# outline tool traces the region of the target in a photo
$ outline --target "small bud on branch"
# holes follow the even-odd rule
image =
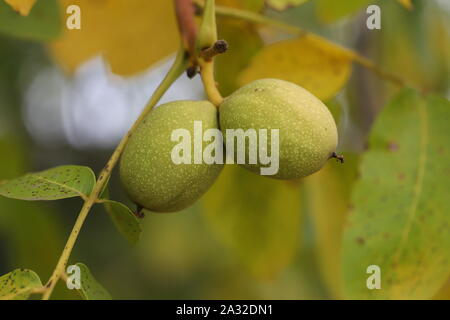
[[[205,61],[209,61],[214,57],[219,54],[225,53],[228,49],[228,43],[224,40],[219,40],[215,42],[213,46],[208,48],[201,51],[200,55]]]

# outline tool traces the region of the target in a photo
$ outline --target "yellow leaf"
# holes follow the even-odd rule
[[[64,22],[68,16],[65,12],[67,7],[72,4],[78,5],[81,10],[81,29],[70,30],[66,28],[62,37],[50,45],[51,51],[56,59],[64,68],[70,72],[77,68],[79,64],[96,55],[102,54],[110,64],[113,72],[123,75],[129,75],[144,70],[175,51],[179,43],[173,1],[149,0],[104,0],[92,1],[70,0],[60,0]]]
[[[27,16],[31,10],[34,5],[36,1],[37,0],[5,0],[5,2],[11,6],[14,10],[20,13],[20,15],[25,16]]]
[[[307,34],[299,38],[277,42],[267,47],[254,57],[253,61],[247,69],[243,71],[240,77],[240,84],[242,85],[261,78],[277,78],[293,82],[305,88],[322,100],[327,100],[332,97],[344,86],[348,79],[351,72],[351,67],[352,55],[339,47],[317,36]]]
[[[413,10],[413,5],[411,1],[412,0],[398,0],[400,4],[404,6],[405,8],[409,10]]]
[[[450,300],[450,278],[447,282],[439,291],[433,298],[433,300]]]

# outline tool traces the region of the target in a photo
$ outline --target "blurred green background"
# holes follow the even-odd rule
[[[347,203],[348,188],[355,175],[359,152],[364,150],[367,136],[375,115],[397,89],[356,64],[349,81],[336,97],[326,102],[340,123],[340,150],[349,158],[345,170],[333,162],[317,175],[297,182],[278,182],[255,176],[235,168],[228,168],[205,198],[188,210],[172,214],[147,214],[143,222],[143,234],[139,244],[132,248],[118,233],[100,205],[93,209],[83,228],[70,261],[86,263],[99,282],[117,299],[339,299],[338,268],[338,241]],[[64,66],[68,53],[80,57],[88,50],[79,46],[83,39],[70,40],[63,55],[53,42],[65,37],[65,15],[62,9],[69,1],[59,1],[61,14],[55,14],[54,21],[40,31],[36,25],[45,23],[39,20],[27,27],[36,32],[10,32],[5,11],[12,9],[0,0],[0,179],[12,178],[24,173],[66,164],[86,165],[99,172],[119,139],[145,104],[167,67],[167,63],[144,62],[149,66],[130,76],[114,75],[106,64],[115,59],[112,46],[105,49],[107,59],[91,56],[75,68]],[[316,1],[312,0],[300,6],[281,12],[266,8],[263,14],[317,33],[373,59],[379,65],[431,91],[449,97],[450,27],[450,7],[448,1],[413,1],[414,9],[409,11],[395,1],[377,1],[382,9],[382,30],[371,31],[365,28],[366,11],[361,6],[344,16],[325,21]],[[22,266],[36,271],[44,282],[50,276],[82,204],[80,199],[41,203],[24,202],[0,198],[0,275]],[[227,18],[219,18],[219,32],[230,44],[230,58],[219,58],[217,71],[228,70],[217,77],[228,94],[236,89],[238,75],[263,44],[286,38],[287,35],[265,27],[252,31],[242,45],[242,26]],[[183,77],[164,99],[203,98],[199,80],[190,81]],[[129,204],[115,173],[110,182],[112,198]],[[53,298],[78,299],[78,295],[59,284]],[[146,1],[153,4],[157,13],[160,0]],[[151,49],[159,45],[156,40],[146,45]],[[47,0],[38,0],[36,6],[43,6]],[[164,55],[173,52],[168,44]],[[84,1],[71,1],[82,5],[82,18]],[[324,204],[323,197],[334,200]],[[225,5],[234,5],[232,1],[223,1]]]

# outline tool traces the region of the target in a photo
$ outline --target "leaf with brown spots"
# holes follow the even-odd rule
[[[425,98],[409,88],[400,93],[381,113],[373,128],[369,143],[369,150],[364,154],[360,169],[361,176],[355,187],[351,198],[354,208],[349,216],[343,242],[343,272],[344,288],[347,298],[366,299],[431,299],[450,276],[450,203],[448,195],[450,188],[450,131],[448,126],[450,122],[450,104],[448,100],[434,96]],[[368,265],[378,265],[381,269],[381,290],[369,290],[366,285],[366,281],[369,276],[366,272]]]
[[[41,281],[38,275],[34,272],[30,270],[26,269],[17,269],[13,271],[0,277],[0,300],[26,300],[30,295],[34,289],[42,287]]]
[[[24,200],[55,200],[69,198],[78,196],[85,198],[90,194],[95,183],[95,175],[89,167],[68,165],[69,166],[60,166],[40,172],[30,173],[18,178],[4,181],[0,181],[0,195],[10,198]]]

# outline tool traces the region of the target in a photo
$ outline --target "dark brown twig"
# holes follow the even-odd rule
[[[225,53],[228,49],[228,43],[224,40],[218,40],[212,47],[202,50],[200,54],[202,58],[206,61],[209,61],[214,57],[219,54]]]

